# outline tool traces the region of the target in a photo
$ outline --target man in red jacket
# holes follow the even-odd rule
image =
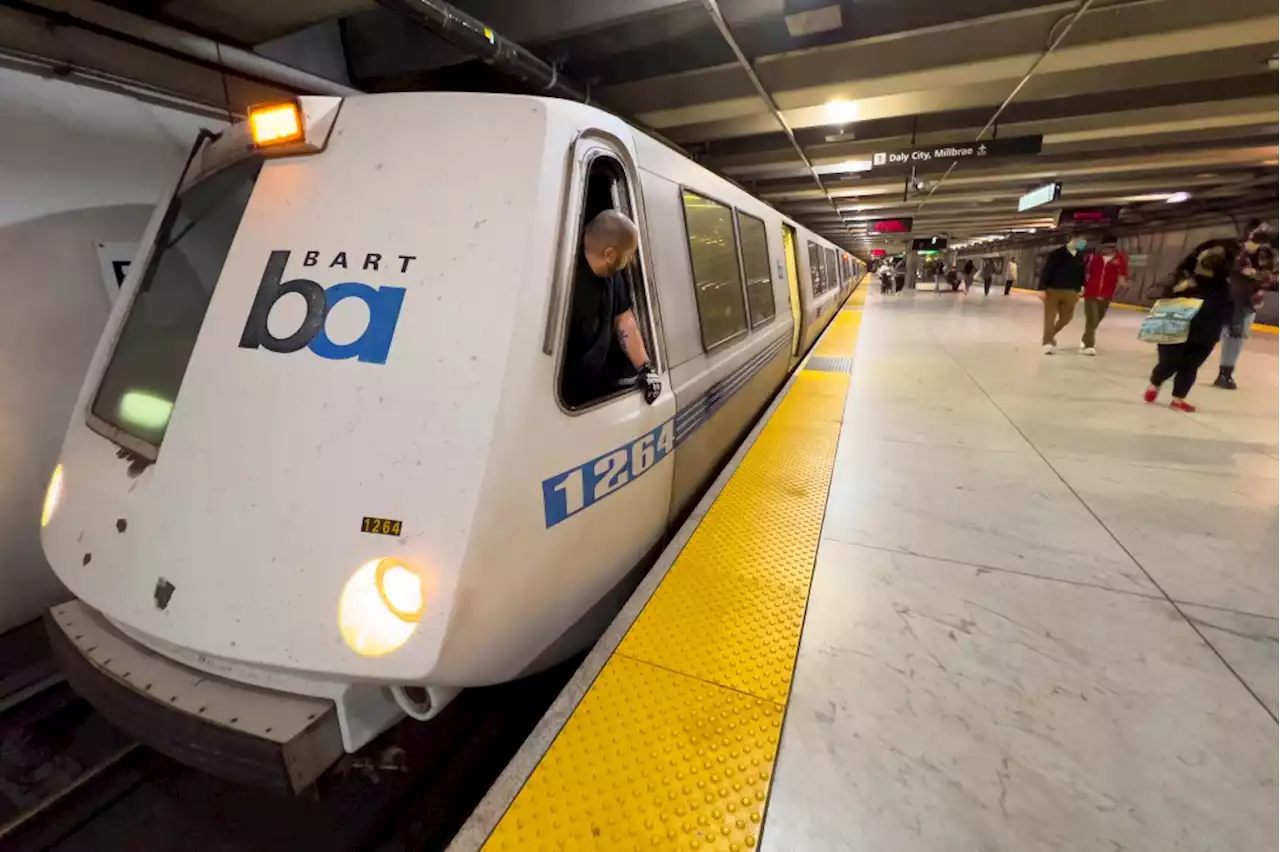
[[[1117,249],[1117,237],[1109,234],[1103,237],[1100,250],[1091,255],[1086,264],[1086,277],[1083,295],[1085,302],[1086,324],[1080,348],[1083,355],[1096,356],[1096,332],[1114,297],[1118,287],[1126,281],[1129,273],[1128,257]]]

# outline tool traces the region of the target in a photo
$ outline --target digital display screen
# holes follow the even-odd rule
[[[1055,182],[1038,188],[1022,196],[1018,204],[1018,211],[1022,212],[1051,202],[1061,197],[1062,183]]]
[[[871,254],[872,257],[883,257],[887,254],[885,249],[872,249]]]
[[[913,218],[909,217],[904,218],[884,219],[872,220],[868,225],[868,232],[875,234],[900,234],[911,233],[913,222]]]
[[[1087,208],[1065,208],[1059,212],[1058,227],[1077,225],[1107,225],[1112,223],[1119,217],[1120,206],[1100,206]]]
[[[911,250],[920,252],[937,251],[941,251],[947,247],[947,237],[934,237],[913,239],[911,245]]]

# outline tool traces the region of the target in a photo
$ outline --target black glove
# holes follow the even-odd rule
[[[639,368],[636,381],[643,390],[646,403],[651,405],[660,397],[662,390],[662,383],[660,378],[653,370],[650,364],[646,363]]]

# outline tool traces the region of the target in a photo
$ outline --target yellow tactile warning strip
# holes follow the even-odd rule
[[[694,849],[739,852],[754,848],[759,838],[804,616],[850,375],[802,370],[691,538],[488,839],[484,850],[601,850]],[[828,358],[853,356],[861,312],[840,311],[815,350]],[[860,305],[866,296],[860,288],[849,301]]]
[[[849,378],[848,374],[802,371],[763,431],[615,652],[781,704],[789,690]]]

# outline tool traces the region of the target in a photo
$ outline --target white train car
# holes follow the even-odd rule
[[[862,263],[728,182],[602,111],[572,102],[502,95],[403,93],[280,104],[198,144],[170,202],[159,207],[84,382],[41,518],[49,563],[79,599],[50,612],[50,635],[72,682],[112,720],[163,752],[226,777],[297,790],[407,713],[428,720],[461,688],[512,680],[560,661],[595,640],[674,527],[856,284]],[[574,407],[565,403],[560,369],[583,224],[607,206],[623,210],[640,225],[640,250],[628,273],[640,326],[664,390],[652,405],[624,375],[611,395]]]

